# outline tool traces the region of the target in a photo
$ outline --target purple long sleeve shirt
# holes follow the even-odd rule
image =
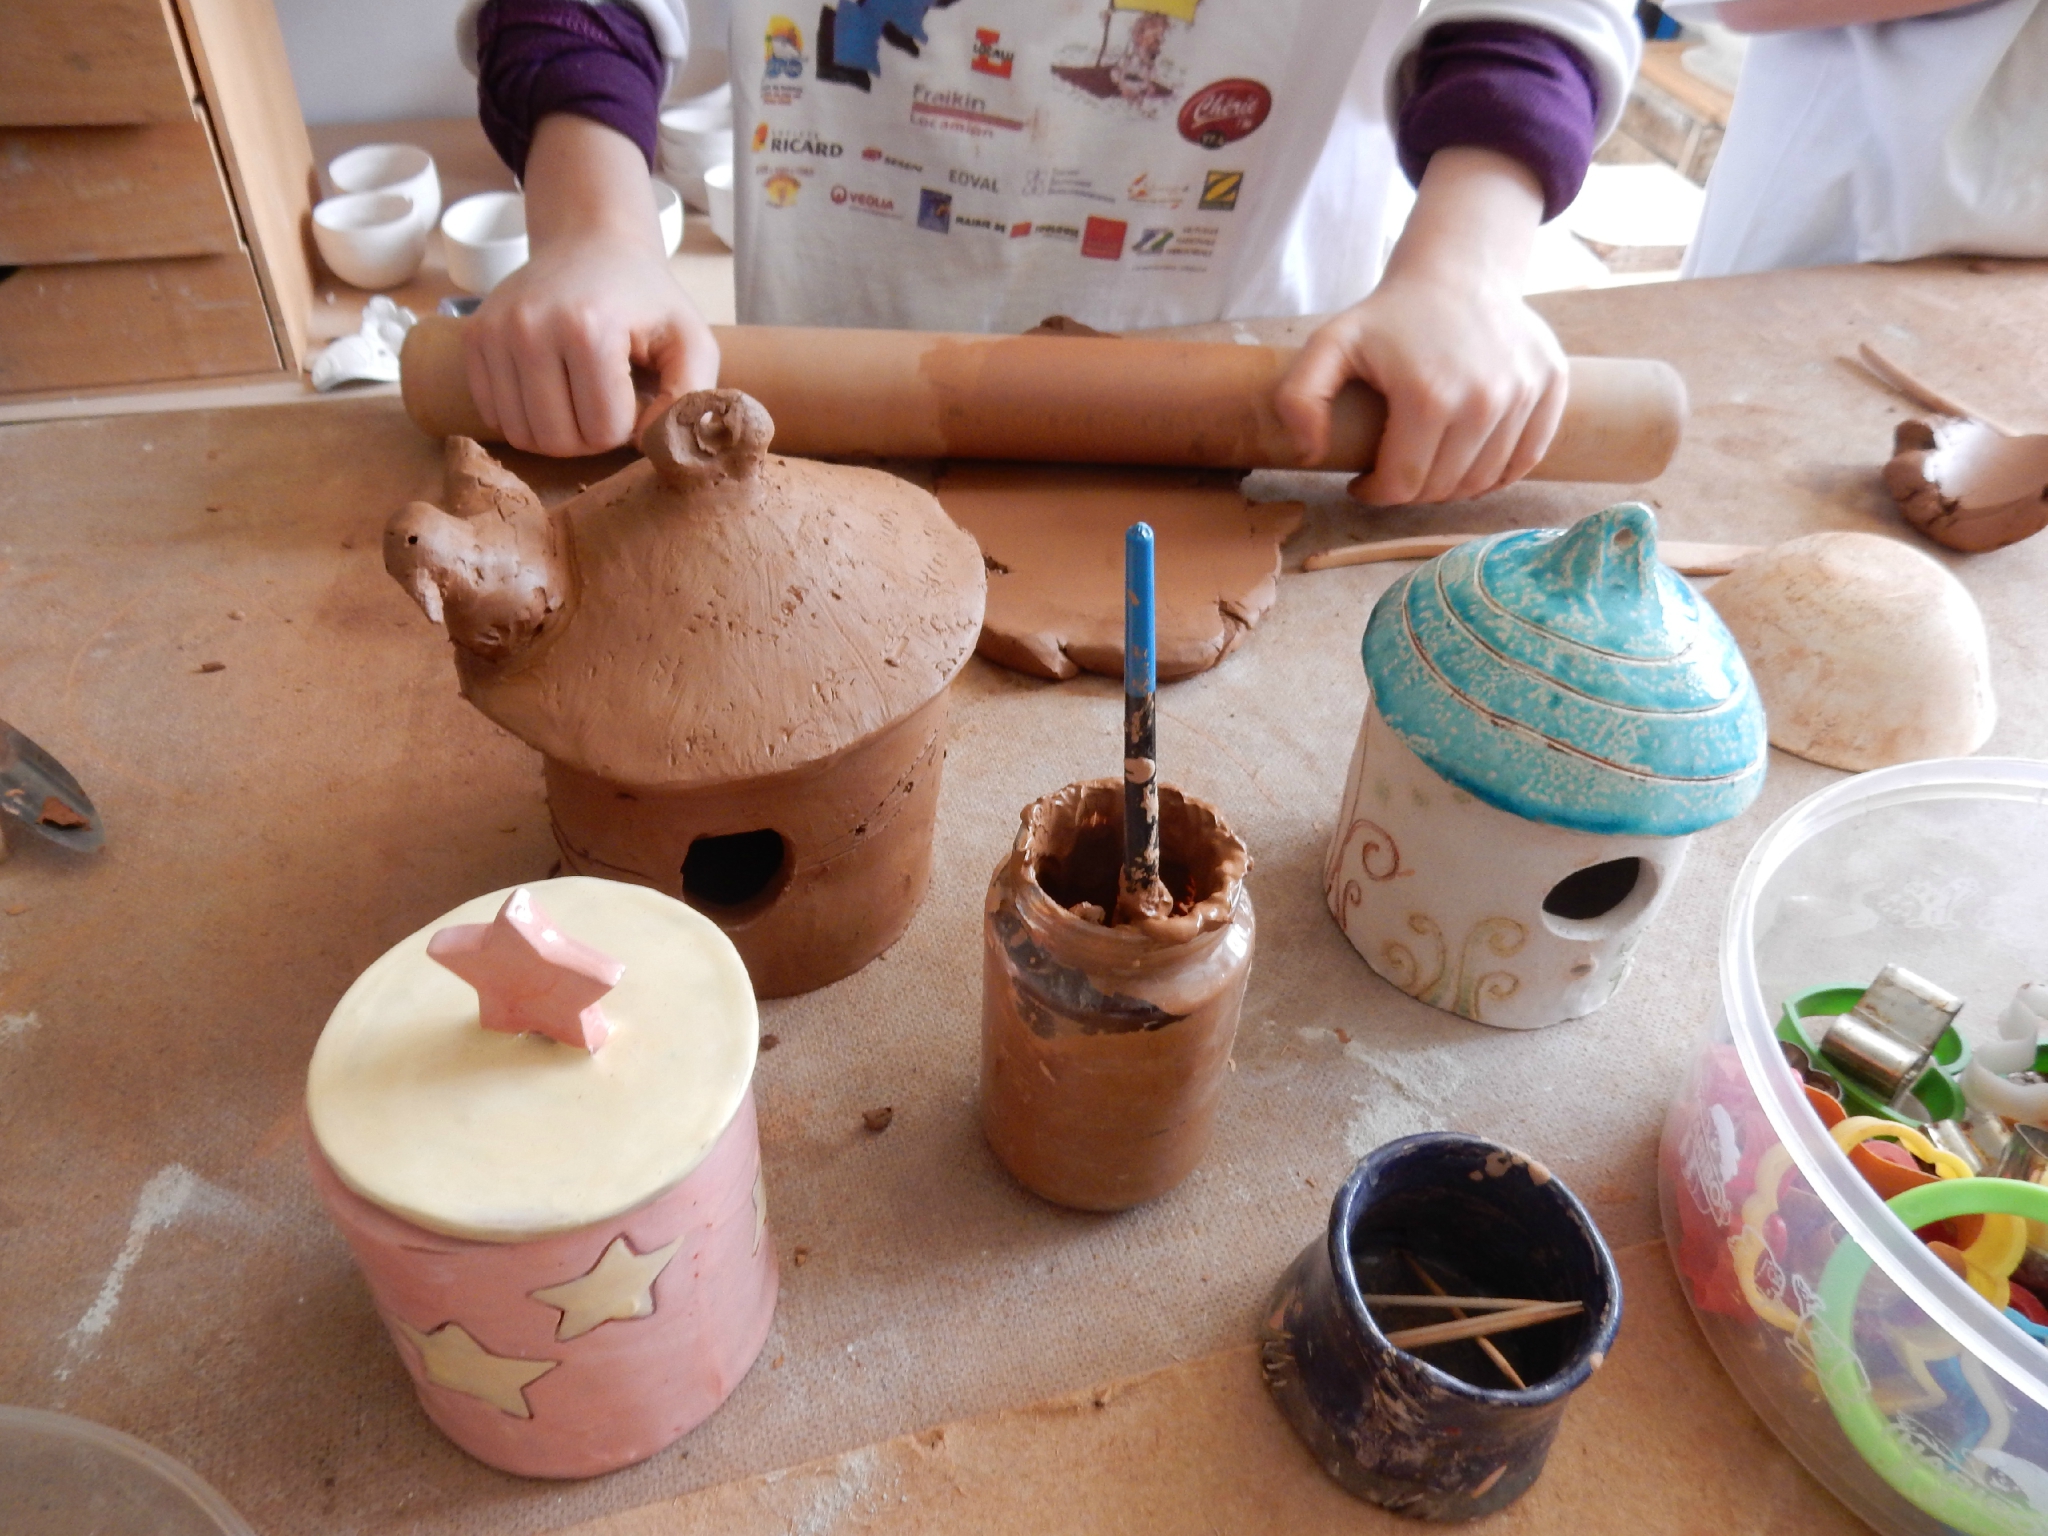
[[[590,118],[622,134],[637,145],[652,167],[656,158],[658,117],[668,70],[649,25],[634,7],[617,5],[591,6],[576,0],[488,0],[477,17],[479,116],[487,137],[504,162],[522,179],[535,126],[547,115],[566,112]]]
[[[1450,146],[1493,149],[1519,161],[1534,173],[1543,190],[1545,220],[1553,218],[1573,200],[1582,184],[1596,143],[1599,102],[1593,72],[1576,50],[1552,34],[1530,25],[1510,22],[1470,22],[1441,25],[1427,32],[1415,63],[1415,87],[1402,106],[1396,126],[1397,153],[1403,170],[1418,185],[1431,155]]]
[[[1471,22],[1440,25],[1426,35],[1415,64],[1416,87],[1402,106],[1396,129],[1398,159],[1411,180],[1419,182],[1430,157],[1441,148],[1471,145],[1499,151],[1527,165],[1543,188],[1546,218],[1554,217],[1578,193],[1594,148],[1599,103],[1592,70],[1570,45],[1540,28],[1515,22]],[[480,116],[487,136],[513,172],[522,176],[534,126],[549,113],[570,112],[604,123],[634,141],[653,165],[665,65],[647,22],[629,5],[586,5],[577,0],[489,0],[477,18]]]

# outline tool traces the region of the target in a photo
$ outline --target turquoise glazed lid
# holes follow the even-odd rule
[[[1567,530],[1516,531],[1466,543],[1401,578],[1375,605],[1362,645],[1374,701],[1387,724],[1441,777],[1491,805],[1527,819],[1600,834],[1685,835],[1739,814],[1760,793],[1768,748],[1762,707],[1741,654],[1717,615],[1656,557],[1656,518],[1642,504],[1626,503],[1587,518]]]

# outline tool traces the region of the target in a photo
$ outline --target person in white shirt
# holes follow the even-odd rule
[[[1684,275],[1707,277],[1791,267],[1901,260],[1946,253],[2025,257],[2048,255],[2048,0],[1725,0],[1712,6],[1669,6],[1677,15],[1703,11],[1736,31],[1752,33],[1728,130],[1711,175],[1700,229],[1687,254]]]
[[[1422,15],[1398,0],[805,0],[734,0],[730,38],[737,141],[737,289],[742,322],[1015,331],[1058,313],[1110,330],[1227,318],[1328,312],[1275,401],[1307,456],[1326,440],[1329,399],[1354,376],[1388,395],[1391,420],[1377,465],[1353,490],[1378,504],[1468,497],[1521,477],[1546,448],[1564,404],[1564,364],[1555,338],[1519,295],[1533,232],[1574,195],[1595,142],[1618,120],[1642,43],[1628,0],[1435,0]],[[636,425],[627,362],[653,368],[666,396],[716,380],[716,345],[660,259],[647,180],[655,127],[644,88],[688,46],[680,0],[488,0],[467,17],[486,129],[526,182],[532,260],[487,299],[468,335],[471,392],[514,445],[568,455],[625,442]],[[1415,209],[1382,268],[1384,195],[1397,158],[1419,186]]]

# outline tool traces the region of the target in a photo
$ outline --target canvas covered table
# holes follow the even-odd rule
[[[18,836],[0,876],[0,1400],[80,1414],[144,1437],[198,1468],[264,1533],[537,1532],[1222,1350],[1249,1340],[1273,1277],[1323,1223],[1331,1194],[1357,1155],[1395,1134],[1447,1125],[1519,1144],[1568,1179],[1618,1246],[1657,1235],[1652,1155],[1667,1096],[1712,999],[1718,918],[1735,865],[1772,816],[1837,775],[1777,754],[1760,804],[1703,837],[1620,998],[1597,1016],[1532,1036],[1492,1031],[1422,1007],[1372,976],[1323,910],[1320,869],[1363,696],[1357,642],[1372,600],[1405,566],[1287,574],[1269,619],[1221,668],[1161,693],[1160,752],[1167,778],[1221,806],[1252,848],[1261,937],[1215,1151],[1183,1189],[1117,1218],[1059,1212],[1012,1185],[981,1141],[976,1115],[980,896],[1027,800],[1072,779],[1114,771],[1119,698],[1107,679],[1044,685],[973,662],[958,684],[930,896],[901,943],[864,972],[817,995],[764,1006],[759,1095],[770,1210],[785,1286],[774,1333],[754,1374],[705,1428],[645,1465],[587,1485],[523,1483],[469,1461],[429,1427],[306,1176],[299,1105],[307,1054],[336,996],[389,943],[473,894],[545,874],[554,859],[536,756],[459,700],[446,647],[381,568],[378,531],[395,506],[437,488],[439,453],[387,398],[0,427],[0,713],[63,758],[99,801],[110,841],[90,860]],[[1903,404],[1845,360],[1864,339],[2023,429],[2048,430],[2048,269],[1935,263],[1560,296],[1540,302],[1571,352],[1669,357],[1693,390],[1693,427],[1673,471],[1645,491],[1670,538],[1757,543],[1830,527],[1909,537],[1875,480]],[[1986,752],[2048,757],[2048,540],[1971,558],[1937,552],[1984,607],[2003,716]],[[1288,557],[1360,538],[1567,521],[1621,496],[1604,488],[1526,485],[1476,504],[1377,515],[1345,503],[1335,478],[1261,476],[1254,492],[1312,503]],[[1706,1356],[1693,1344],[1640,1365],[1670,1371],[1676,1412]],[[1966,920],[1976,893],[1928,882],[1929,920]],[[519,461],[554,496],[604,470]],[[1755,1425],[1728,1409],[1751,1457],[1777,1457]],[[861,1115],[894,1107],[880,1135]]]

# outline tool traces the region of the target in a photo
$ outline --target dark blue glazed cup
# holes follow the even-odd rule
[[[1520,1496],[1539,1476],[1570,1393],[1588,1379],[1610,1349],[1623,1310],[1620,1281],[1603,1238],[1577,1199],[1543,1167],[1498,1144],[1455,1133],[1426,1133],[1388,1143],[1361,1160],[1336,1196],[1326,1237],[1309,1245],[1280,1280],[1262,1332],[1262,1367],[1280,1408],[1325,1469],[1351,1493],[1402,1514],[1438,1521],[1465,1521],[1496,1512]],[[1365,1294],[1415,1294],[1423,1290],[1404,1254],[1419,1262],[1453,1294],[1583,1301],[1585,1313],[1492,1339],[1527,1384],[1520,1390],[1470,1341],[1406,1351],[1388,1344],[1384,1331],[1449,1319],[1448,1311],[1367,1309]]]

